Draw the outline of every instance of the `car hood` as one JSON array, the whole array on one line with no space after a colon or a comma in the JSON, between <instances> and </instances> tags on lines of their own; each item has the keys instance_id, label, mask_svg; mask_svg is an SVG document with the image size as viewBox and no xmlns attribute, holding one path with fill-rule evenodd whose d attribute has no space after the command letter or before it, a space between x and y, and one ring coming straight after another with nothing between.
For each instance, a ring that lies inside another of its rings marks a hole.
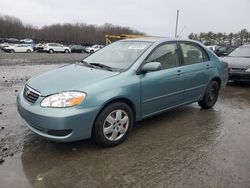
<instances>
[{"instance_id":1,"label":"car hood","mask_svg":"<svg viewBox=\"0 0 250 188\"><path fill-rule=\"evenodd\" d=\"M103 80L116 75L120 73L118 72L112 72L104 70L99 69L95 69L84 66L78 64L74 64L74 65L65 66L51 71L49 71L33 78L29 80L27 84L32 88L41 93L42 96L45 96L64 91L77 90L83 91L84 87L85 87L96 82Z\"/></svg>"},{"instance_id":2,"label":"car hood","mask_svg":"<svg viewBox=\"0 0 250 188\"><path fill-rule=\"evenodd\" d=\"M250 58L238 57L228 57L230 56L221 58L219 58L223 61L227 62L230 69L231 68L242 68L244 69L250 67Z\"/></svg>"}]
</instances>

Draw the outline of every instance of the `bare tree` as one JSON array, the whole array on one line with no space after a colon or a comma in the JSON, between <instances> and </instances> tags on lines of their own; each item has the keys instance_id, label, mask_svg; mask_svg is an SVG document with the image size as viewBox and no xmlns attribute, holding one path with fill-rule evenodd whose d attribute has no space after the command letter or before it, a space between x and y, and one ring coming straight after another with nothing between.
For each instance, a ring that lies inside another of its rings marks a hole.
<instances>
[{"instance_id":1,"label":"bare tree","mask_svg":"<svg viewBox=\"0 0 250 188\"><path fill-rule=\"evenodd\" d=\"M32 38L39 42L45 41L57 42L61 42L67 44L75 43L80 44L95 44L93 43L104 44L105 42L105 34L117 34L115 35L123 34L144 34L128 27L123 27L107 23L101 26L94 25L82 23L76 23L72 24L70 23L60 24L56 24L45 26L40 29L31 25L27 25L23 24L21 20L17 18L9 16L0 16L0 38L15 38L19 39L26 38Z\"/></svg>"},{"instance_id":2,"label":"bare tree","mask_svg":"<svg viewBox=\"0 0 250 188\"><path fill-rule=\"evenodd\" d=\"M250 32L247 31L247 29L243 29L239 32L235 33L230 33L228 34L224 32L224 33L221 32L215 33L211 31L207 33L206 33L200 32L202 33L196 34L192 33L188 36L190 39L197 40L207 45L241 45L246 43L250 43Z\"/></svg>"}]
</instances>

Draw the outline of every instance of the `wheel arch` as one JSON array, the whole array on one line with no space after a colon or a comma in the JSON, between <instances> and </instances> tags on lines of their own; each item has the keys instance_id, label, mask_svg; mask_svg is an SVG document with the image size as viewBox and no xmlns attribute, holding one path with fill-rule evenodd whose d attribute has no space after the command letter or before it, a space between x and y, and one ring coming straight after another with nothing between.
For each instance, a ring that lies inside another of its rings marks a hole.
<instances>
[{"instance_id":1,"label":"wheel arch","mask_svg":"<svg viewBox=\"0 0 250 188\"><path fill-rule=\"evenodd\" d=\"M93 136L94 126L95 123L97 118L102 111L108 106L116 102L122 102L128 105L131 109L133 113L133 117L135 122L136 116L136 109L134 103L129 99L125 97L117 97L119 98L114 98L110 100L109 100L103 104L101 108L97 114L95 118L94 123L92 127L92 131L91 135Z\"/></svg>"},{"instance_id":2,"label":"wheel arch","mask_svg":"<svg viewBox=\"0 0 250 188\"><path fill-rule=\"evenodd\" d=\"M221 87L221 79L217 76L215 77L210 81L216 81L218 84L220 89Z\"/></svg>"}]
</instances>

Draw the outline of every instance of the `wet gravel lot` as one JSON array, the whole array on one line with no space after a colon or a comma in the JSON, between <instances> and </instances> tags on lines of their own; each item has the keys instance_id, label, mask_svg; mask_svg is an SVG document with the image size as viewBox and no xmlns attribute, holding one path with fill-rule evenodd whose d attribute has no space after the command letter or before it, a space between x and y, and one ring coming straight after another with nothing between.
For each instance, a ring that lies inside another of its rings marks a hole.
<instances>
[{"instance_id":1,"label":"wet gravel lot","mask_svg":"<svg viewBox=\"0 0 250 188\"><path fill-rule=\"evenodd\" d=\"M84 54L12 54L0 53L0 184L0 188L19 187L140 187L240 187L250 187L250 85L232 83L222 90L218 102L212 110L201 110L197 104L181 107L137 123L126 142L116 147L107 149L99 148L90 140L68 143L57 143L48 141L32 133L23 123L17 112L15 101L16 96L23 86L26 80L33 76L83 58Z\"/></svg>"}]
</instances>

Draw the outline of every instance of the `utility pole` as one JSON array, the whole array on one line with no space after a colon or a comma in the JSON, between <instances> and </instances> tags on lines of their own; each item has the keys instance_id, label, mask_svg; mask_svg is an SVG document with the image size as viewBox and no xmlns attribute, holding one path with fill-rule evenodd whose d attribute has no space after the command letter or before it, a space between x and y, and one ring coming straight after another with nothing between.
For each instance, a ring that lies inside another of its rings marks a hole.
<instances>
[{"instance_id":1,"label":"utility pole","mask_svg":"<svg viewBox=\"0 0 250 188\"><path fill-rule=\"evenodd\" d=\"M176 24L175 33L175 38L179 37L177 36L178 24L179 14L179 10L177 10Z\"/></svg>"}]
</instances>

